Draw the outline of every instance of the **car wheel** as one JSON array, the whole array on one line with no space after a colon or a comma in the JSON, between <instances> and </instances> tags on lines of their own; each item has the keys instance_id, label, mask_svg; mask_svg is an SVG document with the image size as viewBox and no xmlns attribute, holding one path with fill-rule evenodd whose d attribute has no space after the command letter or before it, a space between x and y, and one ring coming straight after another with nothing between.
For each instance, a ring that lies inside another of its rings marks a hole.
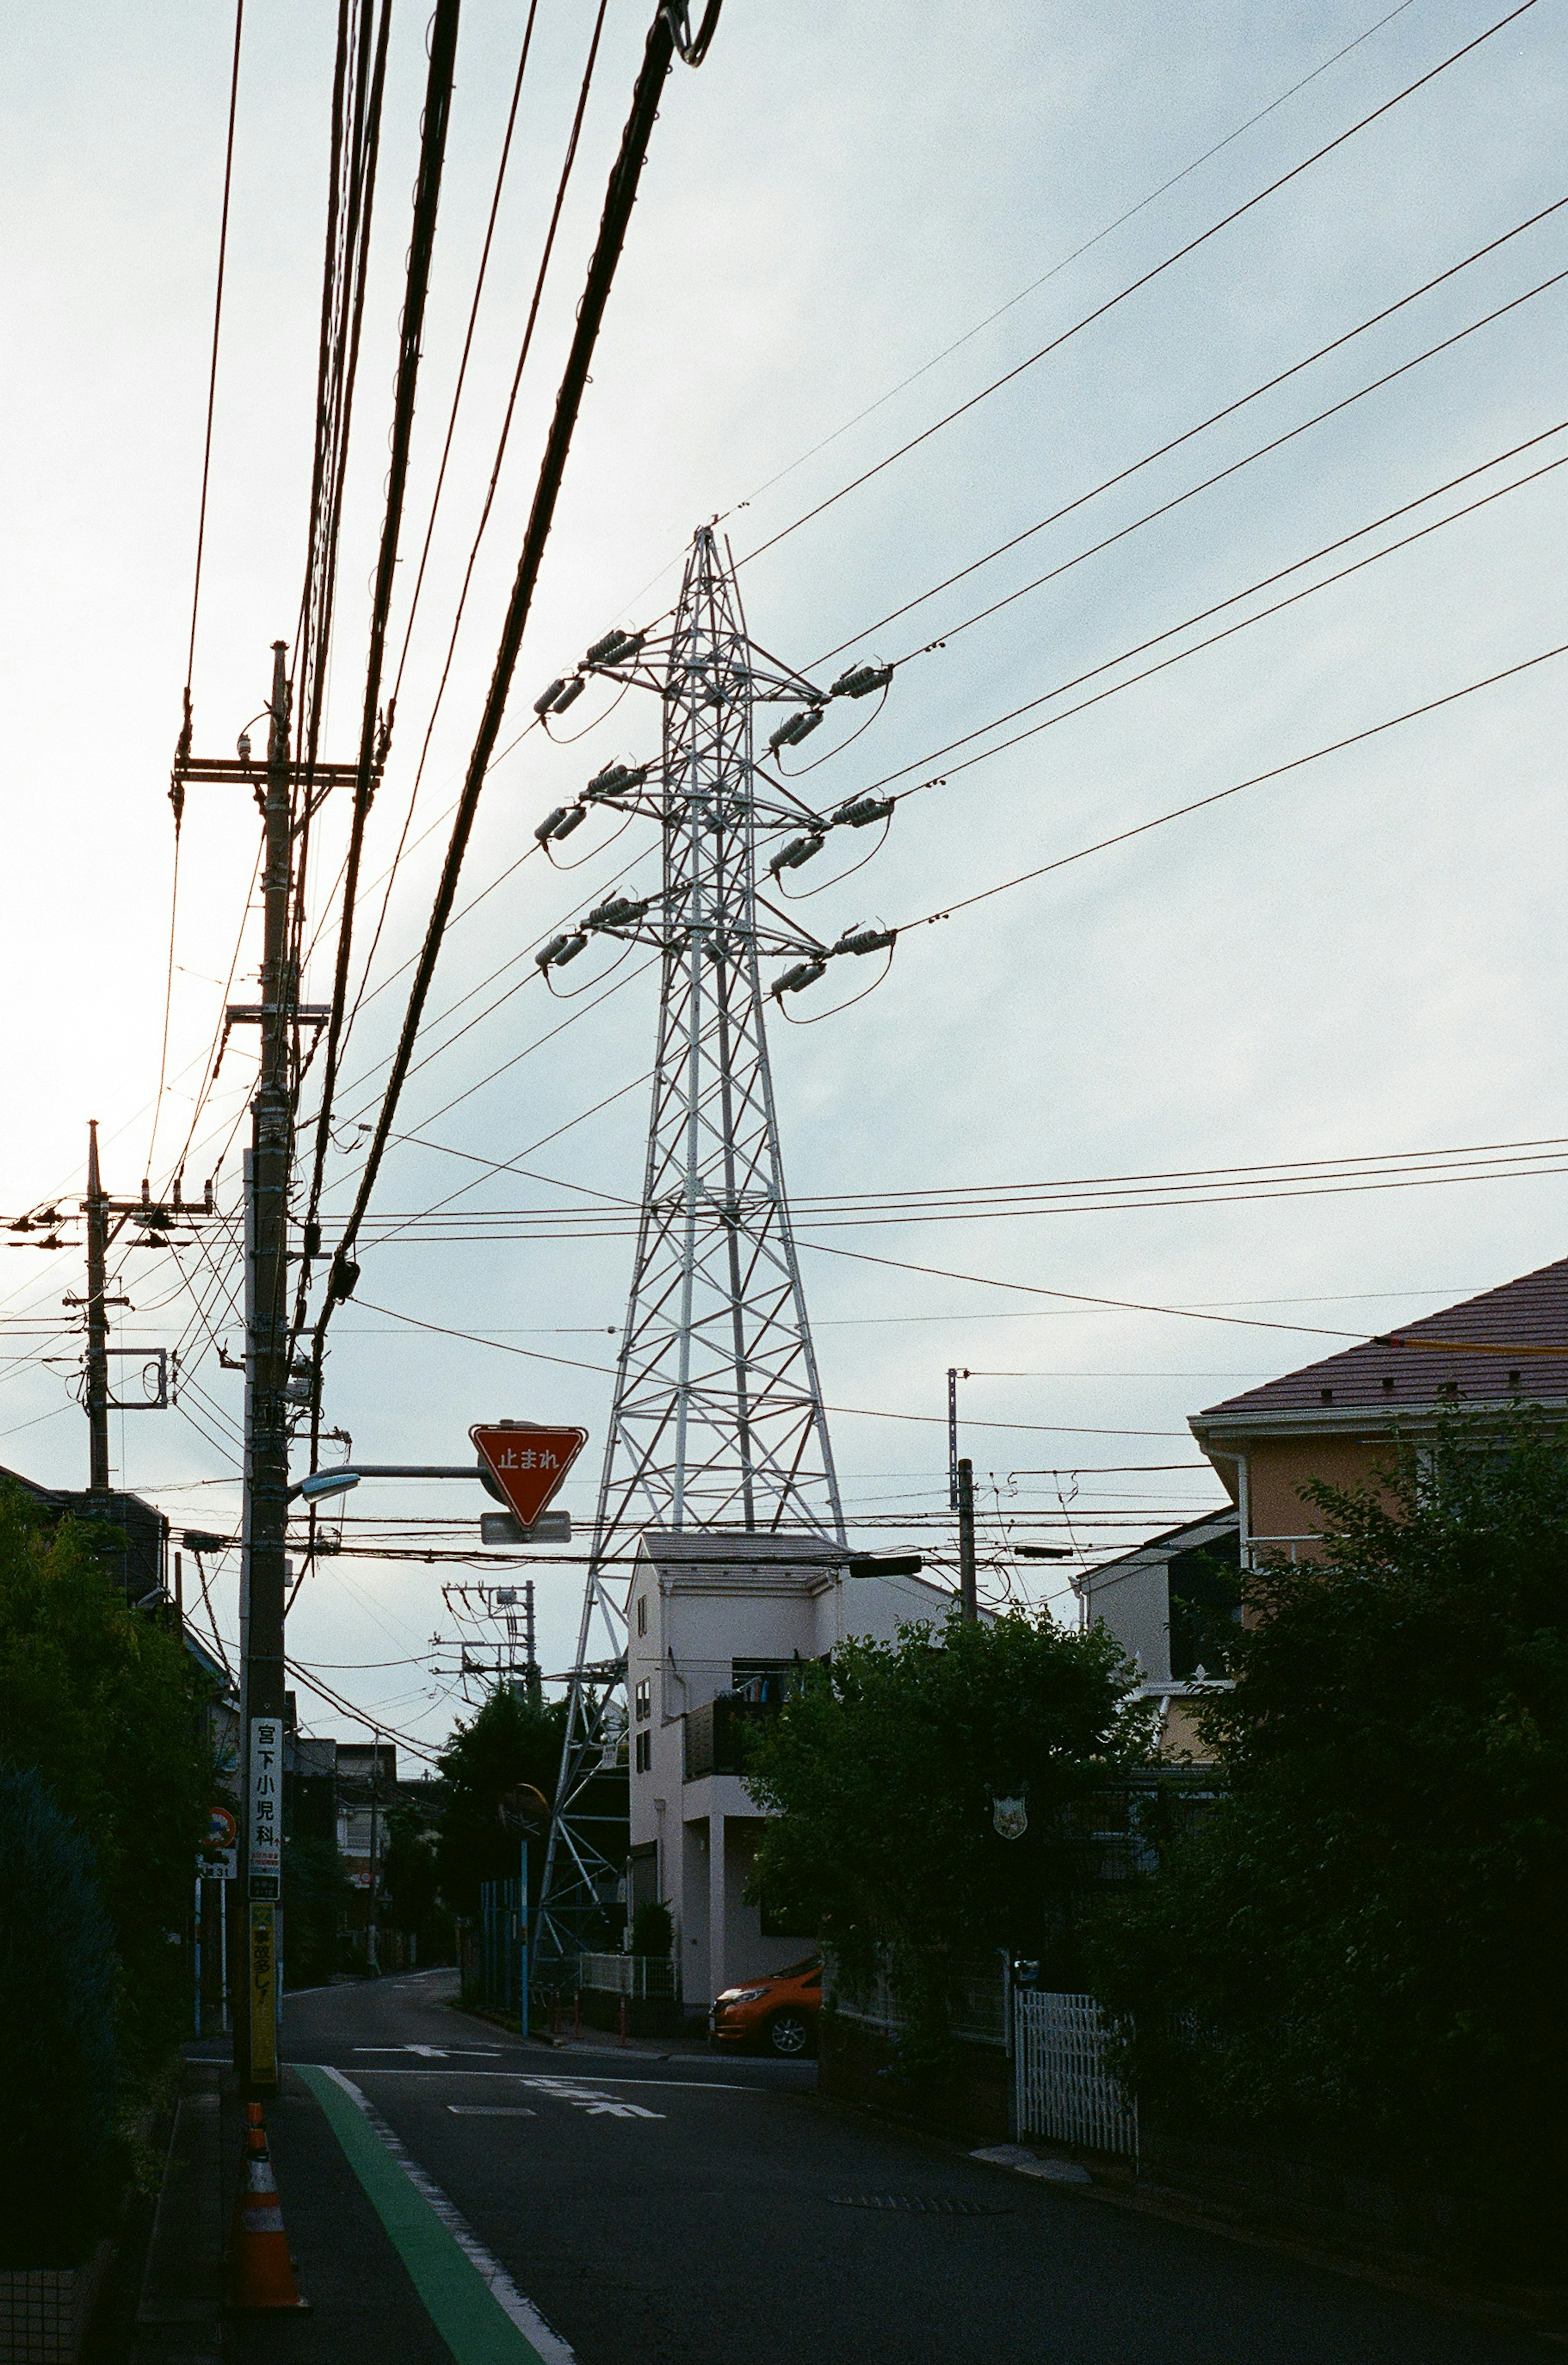
<instances>
[{"instance_id":1,"label":"car wheel","mask_svg":"<svg viewBox=\"0 0 1568 2365\"><path fill-rule=\"evenodd\" d=\"M775 2013L767 2023L767 2037L768 2050L776 2057L785 2058L800 2058L811 2050L812 2032L807 2017L799 2011L787 2009Z\"/></svg>"}]
</instances>

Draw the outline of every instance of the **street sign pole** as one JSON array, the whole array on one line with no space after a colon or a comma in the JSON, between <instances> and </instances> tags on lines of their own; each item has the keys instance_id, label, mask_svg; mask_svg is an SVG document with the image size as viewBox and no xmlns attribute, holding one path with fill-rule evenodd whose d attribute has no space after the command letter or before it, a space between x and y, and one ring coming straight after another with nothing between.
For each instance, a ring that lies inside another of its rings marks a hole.
<instances>
[{"instance_id":1,"label":"street sign pole","mask_svg":"<svg viewBox=\"0 0 1568 2365\"><path fill-rule=\"evenodd\" d=\"M528 1842L524 1837L520 1846L520 1975L521 2032L523 2044L528 2043L530 2020L530 1951L529 1855Z\"/></svg>"}]
</instances>

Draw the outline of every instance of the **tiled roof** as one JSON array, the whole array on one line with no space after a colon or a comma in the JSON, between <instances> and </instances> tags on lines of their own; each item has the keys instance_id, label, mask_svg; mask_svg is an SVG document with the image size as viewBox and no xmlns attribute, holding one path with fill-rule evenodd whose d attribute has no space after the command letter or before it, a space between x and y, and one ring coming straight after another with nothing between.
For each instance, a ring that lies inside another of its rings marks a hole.
<instances>
[{"instance_id":1,"label":"tiled roof","mask_svg":"<svg viewBox=\"0 0 1568 2365\"><path fill-rule=\"evenodd\" d=\"M1518 1396L1525 1401L1559 1402L1568 1398L1568 1261L1566 1258L1457 1306L1393 1329L1384 1339L1353 1346L1193 1416L1195 1430L1213 1421L1312 1412L1330 1418L1344 1412L1375 1408L1384 1416L1452 1402L1495 1403Z\"/></svg>"}]
</instances>

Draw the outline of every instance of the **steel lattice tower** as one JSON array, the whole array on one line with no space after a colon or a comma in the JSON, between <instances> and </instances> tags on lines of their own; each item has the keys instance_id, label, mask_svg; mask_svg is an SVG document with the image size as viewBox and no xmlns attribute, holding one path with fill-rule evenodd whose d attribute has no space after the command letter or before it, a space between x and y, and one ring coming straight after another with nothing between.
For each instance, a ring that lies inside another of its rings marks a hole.
<instances>
[{"instance_id":1,"label":"steel lattice tower","mask_svg":"<svg viewBox=\"0 0 1568 2365\"><path fill-rule=\"evenodd\" d=\"M707 527L691 544L673 626L666 637L613 633L589 652L583 669L656 689L664 706L661 767L611 766L588 786L582 807L603 802L657 821L664 848L661 892L642 900L612 897L539 958L546 969L580 950L590 930L659 948L662 983L648 1146L635 1258L601 1475L560 1780L546 1862L539 1944L547 1955L567 1951L581 1914L622 1872L596 1844L587 1785L611 1762L623 1739L624 1583L609 1573L612 1558L641 1528L807 1531L845 1542L842 1509L786 1198L766 1035L759 956L795 956L802 964L771 990L816 978L832 952L871 950L886 935L821 945L757 891L758 837L805 828L785 859L815 850L834 823L882 817L856 806L824 822L764 768L780 745L813 729L830 695L767 656L748 637L732 566ZM805 701L805 707L772 735L761 765L753 744L756 703ZM540 835L562 835L563 808Z\"/></svg>"}]
</instances>

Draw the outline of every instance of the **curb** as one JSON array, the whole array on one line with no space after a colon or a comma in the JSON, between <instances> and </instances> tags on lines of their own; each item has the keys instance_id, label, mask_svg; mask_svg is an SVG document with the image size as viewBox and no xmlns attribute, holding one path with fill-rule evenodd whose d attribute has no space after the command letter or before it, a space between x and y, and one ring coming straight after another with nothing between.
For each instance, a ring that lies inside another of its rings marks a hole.
<instances>
[{"instance_id":1,"label":"curb","mask_svg":"<svg viewBox=\"0 0 1568 2365\"><path fill-rule=\"evenodd\" d=\"M1092 2202L1279 2254L1320 2271L1365 2282L1493 2328L1522 2332L1550 2345L1568 2349L1568 2292L1507 2297L1444 2281L1413 2260L1359 2257L1263 2225L1252 2224L1173 2188L1142 2184L1122 2188L1099 2180L1078 2161L1010 2144L964 2149L964 2156L976 2163L1044 2182L1065 2198Z\"/></svg>"}]
</instances>

